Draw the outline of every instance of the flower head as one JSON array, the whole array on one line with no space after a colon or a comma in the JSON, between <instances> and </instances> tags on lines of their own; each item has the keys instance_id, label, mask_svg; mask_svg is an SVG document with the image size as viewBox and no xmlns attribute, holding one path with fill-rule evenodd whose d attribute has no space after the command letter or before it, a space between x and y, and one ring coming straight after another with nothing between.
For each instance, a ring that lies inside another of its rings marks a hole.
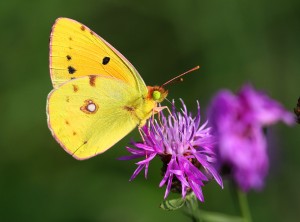
<instances>
[{"instance_id":1,"label":"flower head","mask_svg":"<svg viewBox=\"0 0 300 222\"><path fill-rule=\"evenodd\" d=\"M264 183L264 179L268 170L268 160L266 139L263 130L265 126L275 123L280 120L288 124L292 124L294 120L293 116L288 112L277 102L273 100L263 93L254 90L250 85L245 85L236 96L229 91L225 90L221 91L214 97L209 110L209 116L218 138L217 154L220 161L224 167L229 168L231 174L238 185L246 192L251 188L258 189L262 187Z\"/></svg>"},{"instance_id":2,"label":"flower head","mask_svg":"<svg viewBox=\"0 0 300 222\"><path fill-rule=\"evenodd\" d=\"M220 186L223 186L221 177L214 167L215 157L214 147L216 142L215 137L211 135L211 128L207 127L207 121L202 126L200 123L200 107L198 103L198 114L194 117L189 113L183 101L181 101L183 108L180 112L176 112L174 107L171 115L167 117L161 112L160 117L158 121L149 120L148 124L141 129L143 134L143 142L133 142L135 148L127 147L127 151L131 152L132 156L121 158L125 160L139 158L146 158L137 163L138 166L131 178L132 181L145 167L145 176L147 176L148 169L150 162L153 158L158 157L163 161L163 178L159 185L160 187L166 184L167 186L165 194L165 199L171 190L181 192L183 199L189 191L193 191L200 201L204 201L201 187L204 186L204 182L208 181L209 179L214 178Z\"/></svg>"}]
</instances>

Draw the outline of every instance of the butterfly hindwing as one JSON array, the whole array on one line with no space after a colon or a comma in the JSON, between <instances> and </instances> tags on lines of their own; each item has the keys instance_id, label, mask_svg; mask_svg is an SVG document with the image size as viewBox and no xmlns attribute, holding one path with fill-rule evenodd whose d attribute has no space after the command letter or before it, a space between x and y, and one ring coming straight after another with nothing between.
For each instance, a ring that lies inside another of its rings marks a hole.
<instances>
[{"instance_id":1,"label":"butterfly hindwing","mask_svg":"<svg viewBox=\"0 0 300 222\"><path fill-rule=\"evenodd\" d=\"M92 75L75 79L62 84L58 89L54 89L48 96L47 110L48 114L48 123L53 135L66 151L78 159L86 159L103 152L116 143L138 125L140 120L135 116L134 107L137 107L144 102L139 96L139 92L122 81L114 78L104 76Z\"/></svg>"}]
</instances>

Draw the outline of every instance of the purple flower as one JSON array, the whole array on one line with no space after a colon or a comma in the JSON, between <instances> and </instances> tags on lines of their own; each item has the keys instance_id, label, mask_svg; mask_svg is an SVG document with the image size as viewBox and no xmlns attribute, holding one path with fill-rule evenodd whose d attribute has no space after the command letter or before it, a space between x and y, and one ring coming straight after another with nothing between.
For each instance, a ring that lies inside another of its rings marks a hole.
<instances>
[{"instance_id":1,"label":"purple flower","mask_svg":"<svg viewBox=\"0 0 300 222\"><path fill-rule=\"evenodd\" d=\"M287 112L279 103L273 100L263 93L254 90L250 85L245 85L236 96L229 91L225 90L221 91L214 97L209 110L209 114L210 120L218 138L218 143L217 150L218 158L223 167L230 171L233 178L242 190L247 191L252 188L259 189L263 186L265 177L268 171L268 164L267 146L264 131L264 127L268 125L273 124L280 120L287 124L291 124L295 121L291 113Z\"/></svg>"},{"instance_id":2,"label":"purple flower","mask_svg":"<svg viewBox=\"0 0 300 222\"><path fill-rule=\"evenodd\" d=\"M200 107L198 102L198 114L194 117L188 112L183 101L181 101L183 108L180 112L176 112L174 107L171 115L167 117L161 112L159 115L160 117L158 121L150 119L146 125L142 129L143 138L144 142L133 142L134 148L127 147L127 149L133 156L123 157L121 159L126 160L138 158L146 158L136 163L138 166L134 172L130 180L132 180L140 173L142 169L145 169L145 177L147 177L148 168L151 160L158 157L163 161L163 178L159 185L161 187L166 184L166 190L164 198L168 196L170 190L181 193L183 198L192 190L200 201L204 201L201 187L210 179L214 178L219 185L223 187L222 179L214 167L216 158L214 150L216 139L211 134L211 128L207 127L207 121L202 126L200 123Z\"/></svg>"}]
</instances>

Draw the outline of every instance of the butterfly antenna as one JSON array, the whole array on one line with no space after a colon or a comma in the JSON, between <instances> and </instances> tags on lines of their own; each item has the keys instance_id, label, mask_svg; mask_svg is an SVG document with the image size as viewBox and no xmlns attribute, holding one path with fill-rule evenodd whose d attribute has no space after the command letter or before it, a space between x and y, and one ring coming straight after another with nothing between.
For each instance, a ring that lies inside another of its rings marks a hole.
<instances>
[{"instance_id":1,"label":"butterfly antenna","mask_svg":"<svg viewBox=\"0 0 300 222\"><path fill-rule=\"evenodd\" d=\"M179 82L182 82L183 81L183 77L182 79L181 77L187 74L200 68L200 66L197 66L193 68L175 77L161 85L162 87L167 85Z\"/></svg>"},{"instance_id":2,"label":"butterfly antenna","mask_svg":"<svg viewBox=\"0 0 300 222\"><path fill-rule=\"evenodd\" d=\"M172 109L173 111L177 110L176 105L175 107L174 99L172 103L168 98L166 98L164 99L172 105Z\"/></svg>"},{"instance_id":3,"label":"butterfly antenna","mask_svg":"<svg viewBox=\"0 0 300 222\"><path fill-rule=\"evenodd\" d=\"M166 98L164 99L167 101L172 105L174 104L168 99Z\"/></svg>"}]
</instances>

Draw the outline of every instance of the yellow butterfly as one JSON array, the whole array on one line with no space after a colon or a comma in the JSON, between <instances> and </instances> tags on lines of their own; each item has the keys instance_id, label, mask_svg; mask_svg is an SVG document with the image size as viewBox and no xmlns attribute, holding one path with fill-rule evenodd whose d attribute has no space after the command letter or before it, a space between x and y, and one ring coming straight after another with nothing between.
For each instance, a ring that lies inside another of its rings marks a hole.
<instances>
[{"instance_id":1,"label":"yellow butterfly","mask_svg":"<svg viewBox=\"0 0 300 222\"><path fill-rule=\"evenodd\" d=\"M103 39L83 24L68 18L58 18L53 25L50 37L50 71L52 83L54 88L48 95L47 108L48 125L54 137L61 146L70 154L77 159L83 160L104 152L125 136L137 126L141 127L154 114L162 109L157 105L164 100L167 95L167 91L163 87L157 86L146 86L143 80L137 71L127 59L113 47Z\"/></svg>"}]
</instances>

